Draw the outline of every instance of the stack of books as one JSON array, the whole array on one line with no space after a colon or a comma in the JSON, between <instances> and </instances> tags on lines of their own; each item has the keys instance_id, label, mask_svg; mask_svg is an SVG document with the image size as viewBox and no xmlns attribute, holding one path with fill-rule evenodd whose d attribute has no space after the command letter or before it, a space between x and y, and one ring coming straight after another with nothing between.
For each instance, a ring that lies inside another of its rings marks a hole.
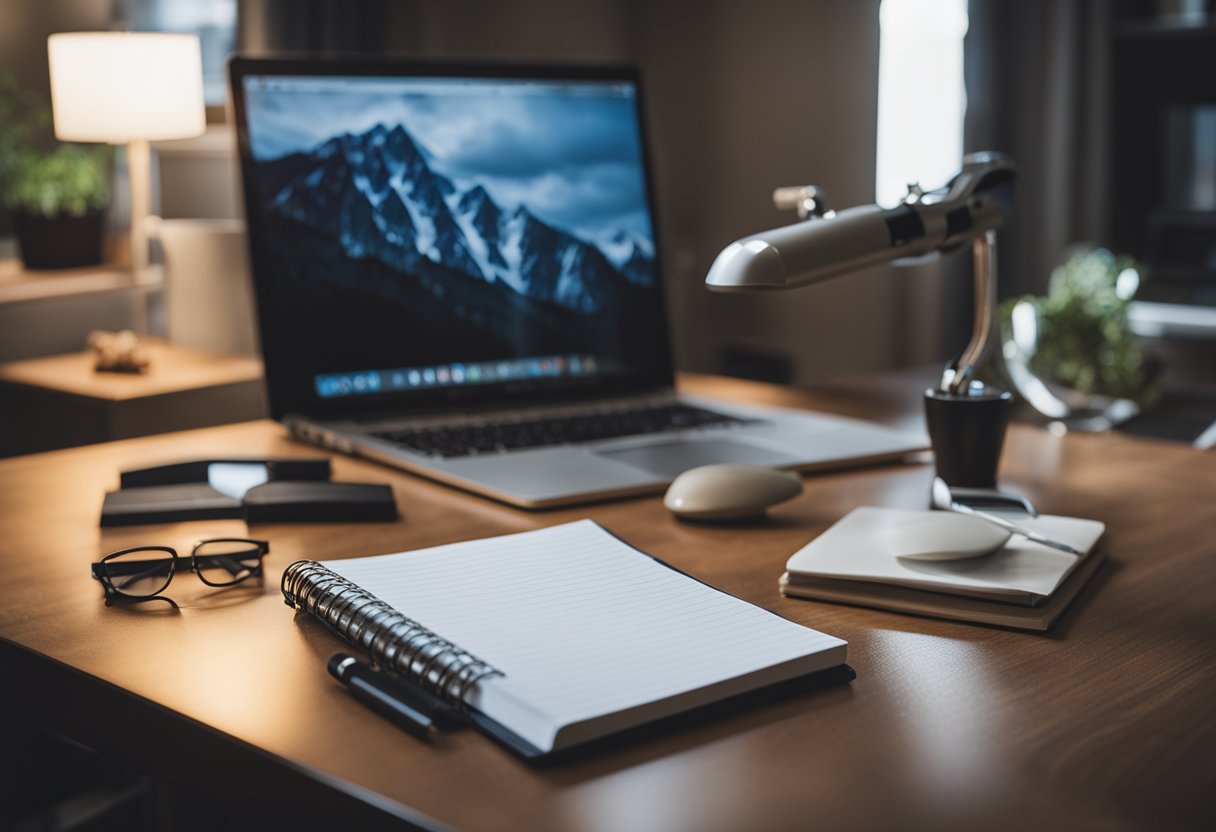
<instances>
[{"instance_id":1,"label":"stack of books","mask_svg":"<svg viewBox=\"0 0 1216 832\"><path fill-rule=\"evenodd\" d=\"M1027 540L1016 533L1002 548L989 555L961 560L920 561L898 557L892 550L892 539L901 527L924 517L927 512L862 506L854 510L791 557L779 585L785 595L1028 630L1047 631L1099 567L1104 553L1094 547L1106 528L1101 521L1058 516L1018 517L1017 522L1030 530L1067 544L1082 553L1081 557Z\"/></svg>"}]
</instances>

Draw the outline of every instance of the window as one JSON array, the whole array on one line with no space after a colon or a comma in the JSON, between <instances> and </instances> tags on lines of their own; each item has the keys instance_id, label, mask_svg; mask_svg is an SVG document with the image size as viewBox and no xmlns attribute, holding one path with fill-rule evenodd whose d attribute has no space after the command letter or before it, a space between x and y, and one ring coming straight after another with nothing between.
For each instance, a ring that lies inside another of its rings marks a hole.
<instances>
[{"instance_id":1,"label":"window","mask_svg":"<svg viewBox=\"0 0 1216 832\"><path fill-rule=\"evenodd\" d=\"M237 0L119 0L119 22L122 27L137 31L152 31L194 33L199 36L202 56L205 103L210 107L224 107L226 100L225 60L235 49L237 10Z\"/></svg>"},{"instance_id":2,"label":"window","mask_svg":"<svg viewBox=\"0 0 1216 832\"><path fill-rule=\"evenodd\" d=\"M967 0L882 0L880 11L880 47L876 187L876 202L889 207L903 200L910 182L919 182L927 189L943 185L961 166L966 98L963 74L963 40L968 27Z\"/></svg>"}]
</instances>

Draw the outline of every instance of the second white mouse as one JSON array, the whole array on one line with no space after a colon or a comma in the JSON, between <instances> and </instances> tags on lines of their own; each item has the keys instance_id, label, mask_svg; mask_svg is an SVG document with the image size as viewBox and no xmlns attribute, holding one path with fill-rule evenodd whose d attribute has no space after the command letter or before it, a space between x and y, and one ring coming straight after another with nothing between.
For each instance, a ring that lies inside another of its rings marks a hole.
<instances>
[{"instance_id":1,"label":"second white mouse","mask_svg":"<svg viewBox=\"0 0 1216 832\"><path fill-rule=\"evenodd\" d=\"M800 494L803 489L801 476L795 472L782 471L760 466L733 464L714 464L691 469L677 476L666 492L663 504L679 517L695 520L735 520L761 516L767 507L786 501Z\"/></svg>"},{"instance_id":2,"label":"second white mouse","mask_svg":"<svg viewBox=\"0 0 1216 832\"><path fill-rule=\"evenodd\" d=\"M990 554L1001 548L1010 538L1011 532L984 519L951 512L935 511L926 513L921 517L894 525L885 531L886 541L894 555L901 558L917 560L954 560L978 557Z\"/></svg>"}]
</instances>

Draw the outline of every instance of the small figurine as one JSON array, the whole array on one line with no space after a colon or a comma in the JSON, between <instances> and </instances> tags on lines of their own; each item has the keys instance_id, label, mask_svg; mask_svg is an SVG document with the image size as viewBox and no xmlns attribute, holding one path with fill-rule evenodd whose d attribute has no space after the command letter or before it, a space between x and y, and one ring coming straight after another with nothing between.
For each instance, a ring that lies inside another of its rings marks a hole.
<instances>
[{"instance_id":1,"label":"small figurine","mask_svg":"<svg viewBox=\"0 0 1216 832\"><path fill-rule=\"evenodd\" d=\"M95 371L103 372L142 373L146 371L150 362L148 351L137 335L130 330L112 332L96 330L90 333L87 339L88 347L93 350L95 358Z\"/></svg>"}]
</instances>

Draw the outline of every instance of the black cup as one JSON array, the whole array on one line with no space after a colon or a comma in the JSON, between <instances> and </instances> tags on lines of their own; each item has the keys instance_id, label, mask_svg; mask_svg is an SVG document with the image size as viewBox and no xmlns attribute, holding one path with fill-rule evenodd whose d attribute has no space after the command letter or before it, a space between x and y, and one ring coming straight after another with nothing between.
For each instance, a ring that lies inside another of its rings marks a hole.
<instances>
[{"instance_id":1,"label":"black cup","mask_svg":"<svg viewBox=\"0 0 1216 832\"><path fill-rule=\"evenodd\" d=\"M991 489L996 487L996 477L1011 405L1011 394L988 387L978 394L958 395L930 388L924 392L927 425L935 458L936 473L950 486Z\"/></svg>"}]
</instances>

